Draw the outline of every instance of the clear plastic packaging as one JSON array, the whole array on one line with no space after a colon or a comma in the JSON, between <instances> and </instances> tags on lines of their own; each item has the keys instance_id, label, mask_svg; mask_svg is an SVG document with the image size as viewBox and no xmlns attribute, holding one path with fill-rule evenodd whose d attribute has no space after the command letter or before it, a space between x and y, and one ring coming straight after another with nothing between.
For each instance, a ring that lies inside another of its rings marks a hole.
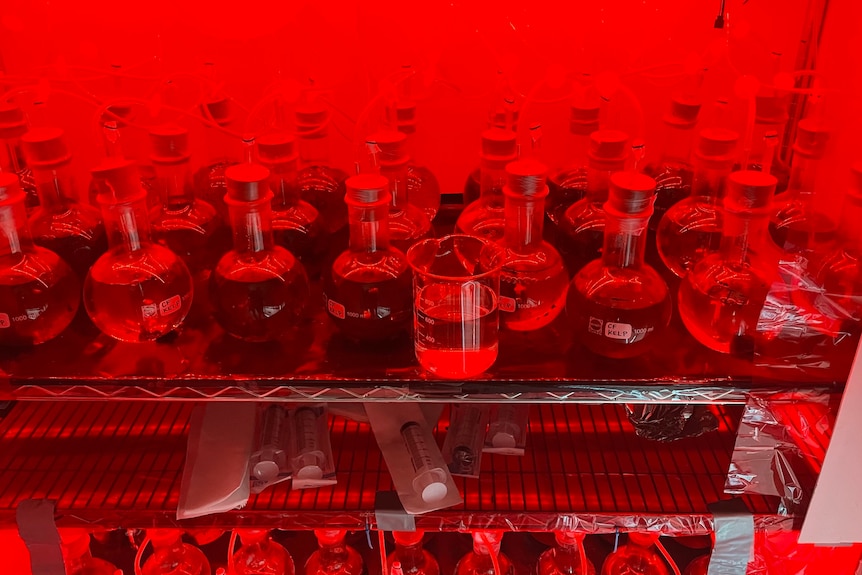
<instances>
[{"instance_id":1,"label":"clear plastic packaging","mask_svg":"<svg viewBox=\"0 0 862 575\"><path fill-rule=\"evenodd\" d=\"M364 571L362 559L356 550L344 543L346 531L337 529L316 529L314 532L320 547L310 555L305 565L305 575L361 575Z\"/></svg>"},{"instance_id":2,"label":"clear plastic packaging","mask_svg":"<svg viewBox=\"0 0 862 575\"><path fill-rule=\"evenodd\" d=\"M489 406L457 403L451 405L449 426L444 442L442 450L443 457L452 475L477 478L481 468L481 458L489 416Z\"/></svg>"},{"instance_id":3,"label":"clear plastic packaging","mask_svg":"<svg viewBox=\"0 0 862 575\"><path fill-rule=\"evenodd\" d=\"M290 443L289 460L292 473L292 488L299 489L319 487L336 484L334 459L330 442L328 419L325 407L319 406L301 406L290 411Z\"/></svg>"},{"instance_id":4,"label":"clear plastic packaging","mask_svg":"<svg viewBox=\"0 0 862 575\"><path fill-rule=\"evenodd\" d=\"M229 207L235 247L220 259L210 278L210 298L215 319L232 336L249 342L260 342L277 340L298 326L310 296L309 282L302 264L287 250L274 244L272 232L271 192L268 185L270 175L268 169L256 164L242 164L229 167L225 172L228 192L225 201Z\"/></svg>"},{"instance_id":5,"label":"clear plastic packaging","mask_svg":"<svg viewBox=\"0 0 862 575\"><path fill-rule=\"evenodd\" d=\"M548 194L548 188L545 183L546 166L534 160L519 160L507 164L508 181L503 191L505 198L505 229L503 243L505 250L505 262L501 271L499 304L502 327L515 331L533 331L543 328L555 320L564 309L569 281L568 274L559 252L543 238L544 210L544 201Z\"/></svg>"},{"instance_id":6,"label":"clear plastic packaging","mask_svg":"<svg viewBox=\"0 0 862 575\"><path fill-rule=\"evenodd\" d=\"M380 341L406 335L410 330L412 315L411 277L405 254L389 244L390 232L389 226L390 204L389 183L382 175L360 175L347 179L345 201L349 207L350 235L349 249L338 256L324 277L324 303L328 314L342 334L355 341Z\"/></svg>"},{"instance_id":7,"label":"clear plastic packaging","mask_svg":"<svg viewBox=\"0 0 862 575\"><path fill-rule=\"evenodd\" d=\"M492 406L488 422L488 426L483 449L485 453L519 456L524 456L529 424L529 404L515 403L503 403Z\"/></svg>"},{"instance_id":8,"label":"clear plastic packaging","mask_svg":"<svg viewBox=\"0 0 862 575\"><path fill-rule=\"evenodd\" d=\"M149 220L147 216L146 193L141 186L139 175L133 162L120 159L109 160L92 171L100 187L99 199L110 246L109 251L100 257L90 270L84 285L84 303L91 320L103 333L118 340L130 342L152 341L169 333L180 326L191 308L193 293L192 277L187 267L178 256L168 249L151 241Z\"/></svg>"},{"instance_id":9,"label":"clear plastic packaging","mask_svg":"<svg viewBox=\"0 0 862 575\"><path fill-rule=\"evenodd\" d=\"M280 405L271 405L262 410L259 419L259 436L257 444L257 450L252 454L251 469L252 477L268 485L272 484L279 476L287 474L290 470L287 461L287 449L289 433L288 418L288 411Z\"/></svg>"},{"instance_id":10,"label":"clear plastic packaging","mask_svg":"<svg viewBox=\"0 0 862 575\"><path fill-rule=\"evenodd\" d=\"M43 343L59 335L74 319L80 304L80 283L73 271L56 253L35 245L30 234L25 207L26 197L20 186L18 174L0 172L0 343L4 346L32 345Z\"/></svg>"},{"instance_id":11,"label":"clear plastic packaging","mask_svg":"<svg viewBox=\"0 0 862 575\"><path fill-rule=\"evenodd\" d=\"M96 261L107 250L107 242L98 209L83 203L81 192L76 186L72 175L71 154L67 148L63 129L46 127L32 129L21 137L23 149L28 165L32 168L39 198L39 206L30 217L30 227L34 242L56 253L73 269L82 281Z\"/></svg>"},{"instance_id":12,"label":"clear plastic packaging","mask_svg":"<svg viewBox=\"0 0 862 575\"><path fill-rule=\"evenodd\" d=\"M575 331L575 337L592 352L611 358L630 358L648 352L663 339L663 334L669 325L673 306L668 286L658 273L643 261L647 238L647 223L651 215L655 189L655 179L633 172L619 172L610 177L610 196L602 209L607 221L602 225L604 232L604 247L601 258L586 265L575 276L570 287L566 309Z\"/></svg>"}]
</instances>

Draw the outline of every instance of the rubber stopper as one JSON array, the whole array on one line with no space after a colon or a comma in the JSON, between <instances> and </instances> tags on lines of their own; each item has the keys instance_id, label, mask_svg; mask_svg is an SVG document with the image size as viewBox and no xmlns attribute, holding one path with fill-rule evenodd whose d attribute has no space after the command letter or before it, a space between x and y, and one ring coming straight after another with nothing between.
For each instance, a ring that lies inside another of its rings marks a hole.
<instances>
[{"instance_id":1,"label":"rubber stopper","mask_svg":"<svg viewBox=\"0 0 862 575\"><path fill-rule=\"evenodd\" d=\"M810 119L803 119L798 122L797 128L797 132L793 148L794 152L809 158L819 158L823 156L830 134L825 127L814 120Z\"/></svg>"},{"instance_id":2,"label":"rubber stopper","mask_svg":"<svg viewBox=\"0 0 862 575\"><path fill-rule=\"evenodd\" d=\"M384 130L373 133L365 140L370 144L376 144L380 152L379 161L382 163L397 163L407 161L406 146L407 136L401 132L393 130Z\"/></svg>"},{"instance_id":3,"label":"rubber stopper","mask_svg":"<svg viewBox=\"0 0 862 575\"><path fill-rule=\"evenodd\" d=\"M619 162L623 161L627 158L629 150L628 144L630 140L627 133L617 130L598 130L590 134L590 145L588 153L590 159L600 161Z\"/></svg>"},{"instance_id":4,"label":"rubber stopper","mask_svg":"<svg viewBox=\"0 0 862 575\"><path fill-rule=\"evenodd\" d=\"M700 101L692 96L677 95L672 98L669 112L665 115L664 122L675 127L686 129L691 129L696 125L701 105Z\"/></svg>"},{"instance_id":5,"label":"rubber stopper","mask_svg":"<svg viewBox=\"0 0 862 575\"><path fill-rule=\"evenodd\" d=\"M729 129L719 128L708 128L700 131L696 151L697 155L704 158L717 159L732 158L736 148L738 140L738 133Z\"/></svg>"},{"instance_id":6,"label":"rubber stopper","mask_svg":"<svg viewBox=\"0 0 862 575\"><path fill-rule=\"evenodd\" d=\"M62 129L54 127L39 127L31 129L21 137L22 148L28 165L37 168L48 168L57 166L70 161L71 155L65 143L65 135Z\"/></svg>"},{"instance_id":7,"label":"rubber stopper","mask_svg":"<svg viewBox=\"0 0 862 575\"><path fill-rule=\"evenodd\" d=\"M396 107L396 117L397 127L400 132L408 134L416 131L416 106L412 103L399 103Z\"/></svg>"},{"instance_id":8,"label":"rubber stopper","mask_svg":"<svg viewBox=\"0 0 862 575\"><path fill-rule=\"evenodd\" d=\"M352 176L345 181L346 190L345 201L351 205L387 205L391 200L391 195L389 191L389 180L384 176L376 174L360 174L362 175Z\"/></svg>"},{"instance_id":9,"label":"rubber stopper","mask_svg":"<svg viewBox=\"0 0 862 575\"><path fill-rule=\"evenodd\" d=\"M599 124L600 108L598 102L573 102L570 107L570 132L577 135L587 135L599 129Z\"/></svg>"},{"instance_id":10,"label":"rubber stopper","mask_svg":"<svg viewBox=\"0 0 862 575\"><path fill-rule=\"evenodd\" d=\"M659 539L659 534L655 533L648 533L632 532L628 534L628 539L630 543L638 546L647 548L653 546Z\"/></svg>"},{"instance_id":11,"label":"rubber stopper","mask_svg":"<svg viewBox=\"0 0 862 575\"><path fill-rule=\"evenodd\" d=\"M739 210L748 210L768 207L771 203L777 182L775 176L758 171L744 170L731 173L727 179L726 206Z\"/></svg>"},{"instance_id":12,"label":"rubber stopper","mask_svg":"<svg viewBox=\"0 0 862 575\"><path fill-rule=\"evenodd\" d=\"M151 160L156 163L165 164L171 164L185 161L190 158L188 136L188 130L184 127L172 124L164 124L150 129L149 135L152 149Z\"/></svg>"},{"instance_id":13,"label":"rubber stopper","mask_svg":"<svg viewBox=\"0 0 862 575\"><path fill-rule=\"evenodd\" d=\"M623 214L640 214L651 208L656 188L656 182L653 178L637 172L629 171L625 172L618 172L611 175L608 202L612 208Z\"/></svg>"},{"instance_id":14,"label":"rubber stopper","mask_svg":"<svg viewBox=\"0 0 862 575\"><path fill-rule=\"evenodd\" d=\"M498 107L490 116L490 124L491 128L512 131L517 124L519 119L519 110L514 108L514 104L510 104L509 107Z\"/></svg>"},{"instance_id":15,"label":"rubber stopper","mask_svg":"<svg viewBox=\"0 0 862 575\"><path fill-rule=\"evenodd\" d=\"M207 119L211 116L212 120L223 126L229 124L232 119L230 101L227 97L218 97L204 103L204 105L209 115L204 114Z\"/></svg>"},{"instance_id":16,"label":"rubber stopper","mask_svg":"<svg viewBox=\"0 0 862 575\"><path fill-rule=\"evenodd\" d=\"M572 547L577 545L578 538L583 536L583 535L573 531L555 531L554 536L556 543L562 547Z\"/></svg>"},{"instance_id":17,"label":"rubber stopper","mask_svg":"<svg viewBox=\"0 0 862 575\"><path fill-rule=\"evenodd\" d=\"M494 160L501 159L515 159L517 152L517 137L514 131L496 128L492 128L483 131L481 135L481 153L483 157Z\"/></svg>"},{"instance_id":18,"label":"rubber stopper","mask_svg":"<svg viewBox=\"0 0 862 575\"><path fill-rule=\"evenodd\" d=\"M318 529L313 531L321 547L322 546L330 546L343 543L346 534L346 530L336 529Z\"/></svg>"},{"instance_id":19,"label":"rubber stopper","mask_svg":"<svg viewBox=\"0 0 862 575\"><path fill-rule=\"evenodd\" d=\"M272 132L259 136L256 140L259 157L262 163L272 164L285 163L293 161L298 158L298 153L294 136L287 132L279 131L281 132Z\"/></svg>"},{"instance_id":20,"label":"rubber stopper","mask_svg":"<svg viewBox=\"0 0 862 575\"><path fill-rule=\"evenodd\" d=\"M531 158L513 161L507 164L505 169L508 177L507 185L512 193L519 196L525 196L530 197L547 195L548 189L546 184L548 169L546 165L534 159Z\"/></svg>"},{"instance_id":21,"label":"rubber stopper","mask_svg":"<svg viewBox=\"0 0 862 575\"><path fill-rule=\"evenodd\" d=\"M310 103L297 106L294 112L297 130L301 134L305 134L309 132L315 132L321 129L329 120L329 112L327 108L320 104L316 103Z\"/></svg>"},{"instance_id":22,"label":"rubber stopper","mask_svg":"<svg viewBox=\"0 0 862 575\"><path fill-rule=\"evenodd\" d=\"M239 201L253 202L265 197L269 194L268 180L270 176L270 171L262 165L245 163L231 166L225 170L225 176L228 195L233 199Z\"/></svg>"},{"instance_id":23,"label":"rubber stopper","mask_svg":"<svg viewBox=\"0 0 862 575\"><path fill-rule=\"evenodd\" d=\"M100 203L113 203L137 199L146 195L140 183L140 176L136 165L134 161L122 158L108 158L92 169L91 173L99 188L98 199Z\"/></svg>"},{"instance_id":24,"label":"rubber stopper","mask_svg":"<svg viewBox=\"0 0 862 575\"><path fill-rule=\"evenodd\" d=\"M8 172L0 172L0 202L9 203L24 199L24 193L20 186L20 182L18 177L16 174Z\"/></svg>"},{"instance_id":25,"label":"rubber stopper","mask_svg":"<svg viewBox=\"0 0 862 575\"><path fill-rule=\"evenodd\" d=\"M414 546L419 544L422 542L425 532L422 530L417 530L415 531L394 531L393 534L395 541L398 545L407 546Z\"/></svg>"},{"instance_id":26,"label":"rubber stopper","mask_svg":"<svg viewBox=\"0 0 862 575\"><path fill-rule=\"evenodd\" d=\"M785 95L757 95L755 98L755 122L759 124L783 124L789 119L789 98Z\"/></svg>"},{"instance_id":27,"label":"rubber stopper","mask_svg":"<svg viewBox=\"0 0 862 575\"><path fill-rule=\"evenodd\" d=\"M243 545L251 545L265 541L268 538L270 531L266 529L252 528L238 528L236 531Z\"/></svg>"},{"instance_id":28,"label":"rubber stopper","mask_svg":"<svg viewBox=\"0 0 862 575\"><path fill-rule=\"evenodd\" d=\"M18 106L10 102L0 103L0 139L6 139L17 138L23 135L27 130L27 124L26 117L22 109Z\"/></svg>"}]
</instances>

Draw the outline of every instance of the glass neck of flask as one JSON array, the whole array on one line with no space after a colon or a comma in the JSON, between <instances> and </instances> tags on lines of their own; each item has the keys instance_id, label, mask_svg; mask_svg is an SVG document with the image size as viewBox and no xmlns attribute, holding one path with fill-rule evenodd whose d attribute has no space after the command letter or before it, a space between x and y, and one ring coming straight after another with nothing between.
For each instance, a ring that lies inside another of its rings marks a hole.
<instances>
[{"instance_id":1,"label":"glass neck of flask","mask_svg":"<svg viewBox=\"0 0 862 575\"><path fill-rule=\"evenodd\" d=\"M26 209L22 196L21 200L0 206L0 257L20 254L32 246L32 241L27 223Z\"/></svg>"},{"instance_id":2,"label":"glass neck of flask","mask_svg":"<svg viewBox=\"0 0 862 575\"><path fill-rule=\"evenodd\" d=\"M389 206L364 207L354 206L349 206L348 212L349 218L349 247L351 252L370 253L388 249L390 240L389 221Z\"/></svg>"},{"instance_id":3,"label":"glass neck of flask","mask_svg":"<svg viewBox=\"0 0 862 575\"><path fill-rule=\"evenodd\" d=\"M788 184L788 192L792 193L797 198L803 200L813 198L817 176L817 170L820 162L818 158L813 158L797 154L792 161L790 177Z\"/></svg>"},{"instance_id":4,"label":"glass neck of flask","mask_svg":"<svg viewBox=\"0 0 862 575\"><path fill-rule=\"evenodd\" d=\"M267 199L250 202L231 201L228 205L233 233L234 248L237 253L242 255L259 253L273 249L272 216L271 199Z\"/></svg>"},{"instance_id":5,"label":"glass neck of flask","mask_svg":"<svg viewBox=\"0 0 862 575\"><path fill-rule=\"evenodd\" d=\"M392 207L397 211L405 208L408 202L408 198L407 181L408 177L407 162L399 162L401 163L390 165L381 165L380 171L381 175L387 178L390 184L391 202Z\"/></svg>"},{"instance_id":6,"label":"glass neck of flask","mask_svg":"<svg viewBox=\"0 0 862 575\"><path fill-rule=\"evenodd\" d=\"M129 252L135 252L140 250L150 243L150 227L145 192L126 201L102 205L102 214L110 248L121 248Z\"/></svg>"},{"instance_id":7,"label":"glass neck of flask","mask_svg":"<svg viewBox=\"0 0 862 575\"><path fill-rule=\"evenodd\" d=\"M692 178L691 196L696 198L700 201L712 204L717 205L723 197L725 180L732 170L732 162L712 163L708 164L702 160L698 160L695 164L695 169Z\"/></svg>"},{"instance_id":8,"label":"glass neck of flask","mask_svg":"<svg viewBox=\"0 0 862 575\"><path fill-rule=\"evenodd\" d=\"M663 163L676 164L680 163L685 164L689 162L692 148L693 129L666 125L666 133L664 145L661 155L661 160Z\"/></svg>"},{"instance_id":9,"label":"glass neck of flask","mask_svg":"<svg viewBox=\"0 0 862 575\"><path fill-rule=\"evenodd\" d=\"M751 263L752 255L757 251L758 247L771 240L767 237L767 229L769 218L769 209L764 209L741 212L729 209L725 210L723 234L720 251L723 259L727 264L746 265Z\"/></svg>"},{"instance_id":10,"label":"glass neck of flask","mask_svg":"<svg viewBox=\"0 0 862 575\"><path fill-rule=\"evenodd\" d=\"M605 223L602 262L605 267L626 268L640 268L644 262L647 234L646 230L649 217L618 217L607 214Z\"/></svg>"},{"instance_id":11,"label":"glass neck of flask","mask_svg":"<svg viewBox=\"0 0 862 575\"><path fill-rule=\"evenodd\" d=\"M303 166L326 166L329 162L329 141L325 127L320 127L315 130L313 134L301 134L298 139L301 162Z\"/></svg>"},{"instance_id":12,"label":"glass neck of flask","mask_svg":"<svg viewBox=\"0 0 862 575\"><path fill-rule=\"evenodd\" d=\"M156 164L155 169L160 196L164 209L171 211L178 211L186 208L195 202L195 198L193 184L188 161L172 164Z\"/></svg>"},{"instance_id":13,"label":"glass neck of flask","mask_svg":"<svg viewBox=\"0 0 862 575\"><path fill-rule=\"evenodd\" d=\"M607 166L597 166L591 163L588 167L586 177L587 177L586 188L586 198L592 202L604 203L608 199L611 174L615 172L623 169L623 165L615 166L612 170Z\"/></svg>"},{"instance_id":14,"label":"glass neck of flask","mask_svg":"<svg viewBox=\"0 0 862 575\"><path fill-rule=\"evenodd\" d=\"M544 206L544 198L510 197L506 196L505 201L505 227L504 234L506 247L518 252L527 252L539 246L543 240Z\"/></svg>"},{"instance_id":15,"label":"glass neck of flask","mask_svg":"<svg viewBox=\"0 0 862 575\"><path fill-rule=\"evenodd\" d=\"M40 206L43 210L53 212L65 212L69 203L77 203L78 199L75 194L75 190L70 165L66 163L52 168L42 168L34 169L34 174Z\"/></svg>"},{"instance_id":16,"label":"glass neck of flask","mask_svg":"<svg viewBox=\"0 0 862 575\"><path fill-rule=\"evenodd\" d=\"M271 171L270 188L274 195L272 204L274 209L278 210L282 210L296 205L300 198L299 191L297 185L297 168L296 161L276 163L267 166Z\"/></svg>"},{"instance_id":17,"label":"glass neck of flask","mask_svg":"<svg viewBox=\"0 0 862 575\"><path fill-rule=\"evenodd\" d=\"M775 134L774 141L778 143L783 142L784 123L755 123L752 134L751 151L749 164L762 165L767 153L778 154L778 147L767 147L767 134Z\"/></svg>"},{"instance_id":18,"label":"glass neck of flask","mask_svg":"<svg viewBox=\"0 0 862 575\"><path fill-rule=\"evenodd\" d=\"M502 190L506 180L505 166L505 162L486 160L482 160L480 168L480 200L485 204L493 207L502 208L504 203Z\"/></svg>"},{"instance_id":19,"label":"glass neck of flask","mask_svg":"<svg viewBox=\"0 0 862 575\"><path fill-rule=\"evenodd\" d=\"M22 160L22 156L19 142L15 139L4 139L0 141L0 170L12 173L19 173L25 166Z\"/></svg>"}]
</instances>

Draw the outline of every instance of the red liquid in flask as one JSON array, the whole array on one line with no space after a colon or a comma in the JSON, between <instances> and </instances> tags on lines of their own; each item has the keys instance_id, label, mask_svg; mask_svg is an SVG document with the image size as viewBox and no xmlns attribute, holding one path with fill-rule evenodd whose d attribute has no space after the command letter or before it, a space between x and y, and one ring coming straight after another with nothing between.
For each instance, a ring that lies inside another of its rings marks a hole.
<instances>
[{"instance_id":1,"label":"red liquid in flask","mask_svg":"<svg viewBox=\"0 0 862 575\"><path fill-rule=\"evenodd\" d=\"M284 547L272 540L267 530L261 529L237 529L243 547L235 552L231 560L232 575L294 575L295 571L293 559Z\"/></svg>"},{"instance_id":2,"label":"red liquid in flask","mask_svg":"<svg viewBox=\"0 0 862 575\"><path fill-rule=\"evenodd\" d=\"M228 203L234 235L234 248L221 258L210 278L210 297L216 319L227 332L240 339L256 342L276 340L297 325L309 296L308 279L300 262L287 250L274 244L272 233L271 193L268 187L269 171L261 165L243 164L230 167L226 173L228 185Z\"/></svg>"},{"instance_id":3,"label":"red liquid in flask","mask_svg":"<svg viewBox=\"0 0 862 575\"><path fill-rule=\"evenodd\" d=\"M389 245L390 202L389 181L384 176L365 175L349 178L346 183L347 191L345 199L349 207L350 235L350 247L335 260L330 271L324 278L324 295L327 312L341 333L352 339L362 341L379 341L405 334L409 331L412 317L412 289L410 271L403 253Z\"/></svg>"},{"instance_id":4,"label":"red liquid in flask","mask_svg":"<svg viewBox=\"0 0 862 575\"><path fill-rule=\"evenodd\" d=\"M78 309L80 300L80 284L76 276L64 261L51 251L33 244L27 223L24 193L15 174L0 172L0 345L25 345L40 344L57 336L70 324Z\"/></svg>"}]
</instances>

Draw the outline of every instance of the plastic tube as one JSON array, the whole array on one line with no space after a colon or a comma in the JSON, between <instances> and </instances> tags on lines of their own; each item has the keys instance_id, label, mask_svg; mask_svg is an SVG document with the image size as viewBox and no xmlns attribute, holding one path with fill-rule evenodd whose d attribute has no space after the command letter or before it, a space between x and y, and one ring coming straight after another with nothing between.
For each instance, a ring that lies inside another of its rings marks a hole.
<instances>
[{"instance_id":1,"label":"plastic tube","mask_svg":"<svg viewBox=\"0 0 862 575\"><path fill-rule=\"evenodd\" d=\"M489 552L491 559L494 572L495 575L504 575L502 572L499 561L499 559L496 552L494 552L486 533L484 531L480 531L479 534L482 541L485 545Z\"/></svg>"},{"instance_id":2,"label":"plastic tube","mask_svg":"<svg viewBox=\"0 0 862 575\"><path fill-rule=\"evenodd\" d=\"M748 75L737 78L734 89L738 97L748 100L748 110L743 141L743 146L740 165L744 167L748 166L752 149L752 143L756 112L756 96L760 89L760 83L755 77Z\"/></svg>"},{"instance_id":3,"label":"plastic tube","mask_svg":"<svg viewBox=\"0 0 862 575\"><path fill-rule=\"evenodd\" d=\"M674 575L681 575L680 569L676 563L670 555L660 540L656 540L655 544L666 561L671 568Z\"/></svg>"},{"instance_id":4,"label":"plastic tube","mask_svg":"<svg viewBox=\"0 0 862 575\"><path fill-rule=\"evenodd\" d=\"M229 544L227 550L227 562L226 564L229 570L229 572L233 572L233 557L235 552L237 537L238 539L237 530L233 529L229 540Z\"/></svg>"},{"instance_id":5,"label":"plastic tube","mask_svg":"<svg viewBox=\"0 0 862 575\"><path fill-rule=\"evenodd\" d=\"M145 537L138 549L135 556L134 563L134 567L135 575L142 575L142 571L141 562L144 550L145 550L146 546L150 543L150 539L148 535L145 535Z\"/></svg>"}]
</instances>

